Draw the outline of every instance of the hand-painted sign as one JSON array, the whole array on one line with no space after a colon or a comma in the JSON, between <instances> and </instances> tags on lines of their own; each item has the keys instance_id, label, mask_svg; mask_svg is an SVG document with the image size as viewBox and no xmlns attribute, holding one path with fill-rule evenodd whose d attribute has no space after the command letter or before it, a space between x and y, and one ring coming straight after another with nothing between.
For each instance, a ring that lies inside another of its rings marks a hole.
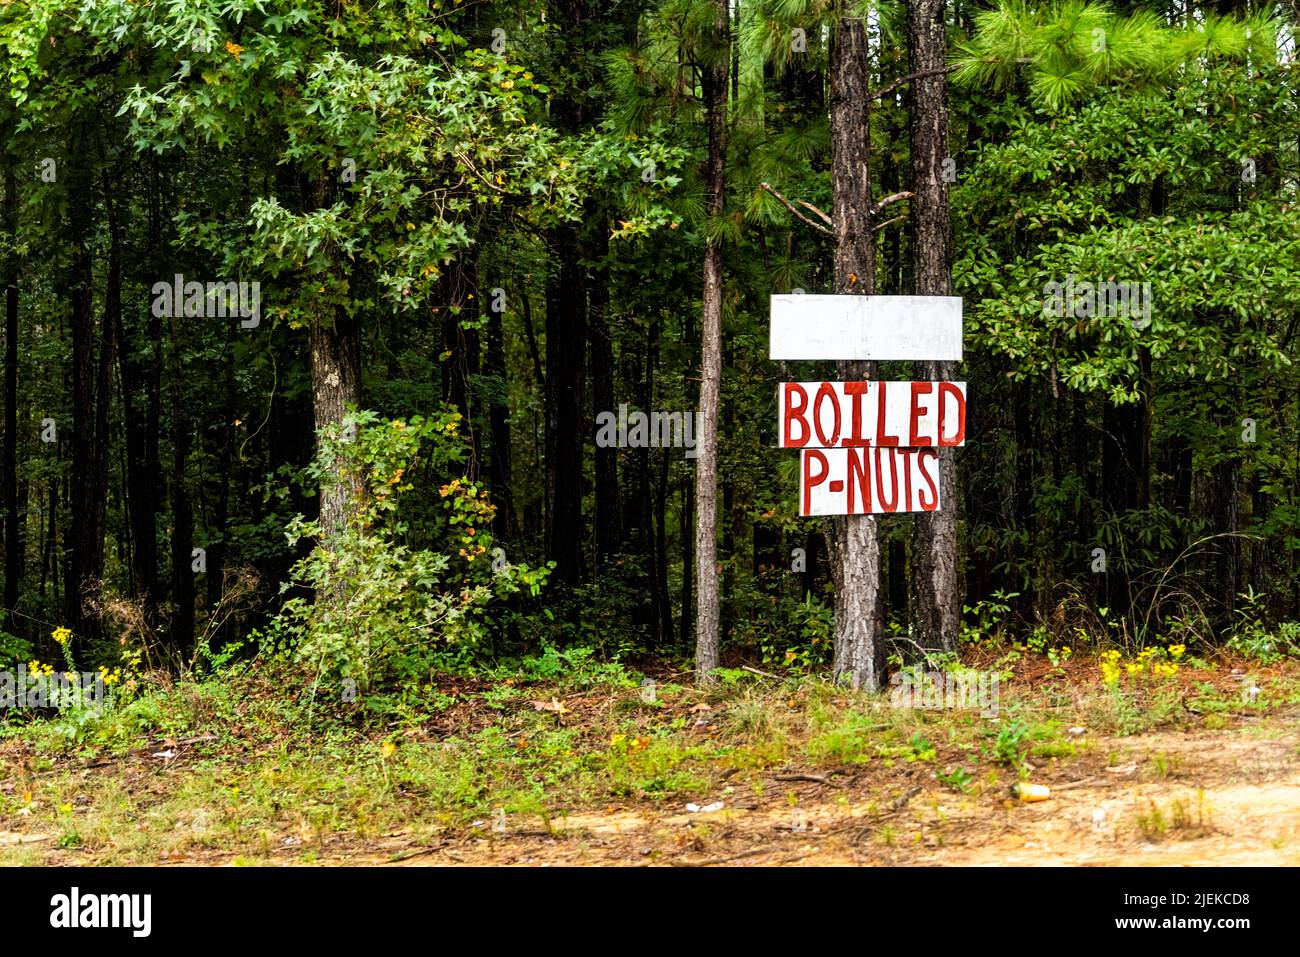
<instances>
[{"instance_id":1,"label":"hand-painted sign","mask_svg":"<svg viewBox=\"0 0 1300 957\"><path fill-rule=\"evenodd\" d=\"M933 448L806 448L801 452L800 489L800 516L870 514L938 510L940 506L938 451Z\"/></svg>"},{"instance_id":2,"label":"hand-painted sign","mask_svg":"<svg viewBox=\"0 0 1300 957\"><path fill-rule=\"evenodd\" d=\"M894 447L961 446L965 444L966 383L919 381L853 381L849 382L787 382L778 387L778 443L781 448Z\"/></svg>"},{"instance_id":3,"label":"hand-painted sign","mask_svg":"<svg viewBox=\"0 0 1300 957\"><path fill-rule=\"evenodd\" d=\"M966 426L966 383L941 381L856 381L848 382L786 382L778 387L778 440L780 447L801 449L800 512L802 516L857 515L939 510L941 504L939 448L964 445ZM770 355L773 360L959 361L962 357L962 303L959 297L906 296L792 295L771 298Z\"/></svg>"}]
</instances>

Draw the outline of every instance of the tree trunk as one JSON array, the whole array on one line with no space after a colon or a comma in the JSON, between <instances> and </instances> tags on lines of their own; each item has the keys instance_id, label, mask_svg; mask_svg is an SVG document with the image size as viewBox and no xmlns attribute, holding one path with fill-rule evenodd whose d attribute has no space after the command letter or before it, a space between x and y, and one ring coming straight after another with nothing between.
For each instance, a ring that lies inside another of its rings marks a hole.
<instances>
[{"instance_id":1,"label":"tree trunk","mask_svg":"<svg viewBox=\"0 0 1300 957\"><path fill-rule=\"evenodd\" d=\"M160 488L159 439L161 356L161 320L149 311L147 339L149 358L147 367L138 355L124 316L118 332L119 360L126 453L126 508L132 544L131 557L132 596L141 603L146 622L156 624L159 583L159 556L156 525ZM160 238L160 207L155 171L151 164L148 199L148 264L151 271L146 286L163 274L158 254ZM137 392L144 391L144 415L140 415Z\"/></svg>"},{"instance_id":2,"label":"tree trunk","mask_svg":"<svg viewBox=\"0 0 1300 957\"><path fill-rule=\"evenodd\" d=\"M109 224L109 246L103 317L100 330L100 345L97 360L95 396L95 447L93 497L91 505L92 533L92 549L89 559L89 579L96 583L96 593L100 592L105 564L105 544L107 520L108 478L113 371L117 361L118 333L122 323L122 240L118 206L113 196L113 186L106 176L104 187Z\"/></svg>"},{"instance_id":3,"label":"tree trunk","mask_svg":"<svg viewBox=\"0 0 1300 957\"><path fill-rule=\"evenodd\" d=\"M617 413L614 376L615 370L615 355L613 345L613 326L610 315L609 272L603 261L608 255L608 220L602 217L598 224L594 251L601 259L592 276L588 332L593 392L593 411ZM595 449L595 559L598 568L619 551L621 543L618 476L618 449L612 446L604 447L597 445Z\"/></svg>"},{"instance_id":4,"label":"tree trunk","mask_svg":"<svg viewBox=\"0 0 1300 957\"><path fill-rule=\"evenodd\" d=\"M470 441L470 457L465 467L467 476L477 479L481 454L479 437L477 433L472 384L478 372L479 346L476 324L479 313L479 294L476 262L458 259L444 275L445 298L442 329L444 359L442 363L443 398L462 413L460 432Z\"/></svg>"},{"instance_id":5,"label":"tree trunk","mask_svg":"<svg viewBox=\"0 0 1300 957\"><path fill-rule=\"evenodd\" d=\"M946 74L940 73L912 80L910 88L909 132L912 168L913 269L916 295L951 296L952 249L948 188L941 175L948 150ZM911 569L916 640L924 651L954 651L959 635L960 596L957 561L957 476L954 448L938 449L939 481L943 499L940 511L916 514L913 529ZM946 0L916 0L908 5L908 37L912 73L943 67L946 53ZM956 365L951 362L923 362L918 365L921 380L950 380Z\"/></svg>"},{"instance_id":6,"label":"tree trunk","mask_svg":"<svg viewBox=\"0 0 1300 957\"><path fill-rule=\"evenodd\" d=\"M355 321L338 313L331 317L314 316L310 324L311 373L315 427L317 431L342 422L349 406L360 403L360 355ZM326 541L345 525L359 493L358 477L347 478L338 473L322 485L320 496L320 522Z\"/></svg>"},{"instance_id":7,"label":"tree trunk","mask_svg":"<svg viewBox=\"0 0 1300 957\"><path fill-rule=\"evenodd\" d=\"M665 648L671 644L674 636L668 573L667 522L666 510L671 449L659 449L659 473L655 494L655 593L659 625L659 646Z\"/></svg>"},{"instance_id":8,"label":"tree trunk","mask_svg":"<svg viewBox=\"0 0 1300 957\"><path fill-rule=\"evenodd\" d=\"M218 444L215 453L216 466L213 477L217 484L212 525L213 535L207 549L206 576L206 601L208 612L214 619L206 628L213 648L223 648L230 636L229 619L221 614L220 605L224 591L229 527L231 472L233 463L234 421L236 414L237 388L234 349L235 324L229 323L226 328L222 413L222 422L216 436ZM214 628L215 623L224 619L226 623Z\"/></svg>"},{"instance_id":9,"label":"tree trunk","mask_svg":"<svg viewBox=\"0 0 1300 957\"><path fill-rule=\"evenodd\" d=\"M691 532L691 518L694 513L694 484L689 476L682 483L681 494L680 531L682 547L681 616L679 622L679 640L682 648L688 647L693 613L694 577L694 542Z\"/></svg>"},{"instance_id":10,"label":"tree trunk","mask_svg":"<svg viewBox=\"0 0 1300 957\"><path fill-rule=\"evenodd\" d=\"M97 374L93 304L93 265L91 251L91 179L83 172L71 175L68 185L68 212L72 253L69 281L71 293L72 379L72 464L69 488L70 524L67 540L64 597L66 624L74 633L70 649L75 660L79 660L92 636L93 618L86 611L85 598L90 597L96 588L95 569L102 566L103 503L96 500L100 484L97 471L102 458L97 452L97 418L95 412L95 394Z\"/></svg>"},{"instance_id":11,"label":"tree trunk","mask_svg":"<svg viewBox=\"0 0 1300 957\"><path fill-rule=\"evenodd\" d=\"M496 538L503 541L510 541L515 535L515 520L513 496L511 487L513 478L510 417L509 412L509 380L504 348L503 309L496 309L496 303L490 300L486 333L486 374L493 382L488 402L488 426L490 441L490 479L493 499L496 509L493 520L493 531Z\"/></svg>"},{"instance_id":12,"label":"tree trunk","mask_svg":"<svg viewBox=\"0 0 1300 957\"><path fill-rule=\"evenodd\" d=\"M179 383L174 388L173 420L172 503L171 557L172 561L172 588L173 610L170 625L170 638L180 665L188 661L194 641L195 611L194 607L195 589L192 552L193 546L193 521L189 492L185 480L190 441L190 426L181 407Z\"/></svg>"},{"instance_id":13,"label":"tree trunk","mask_svg":"<svg viewBox=\"0 0 1300 957\"><path fill-rule=\"evenodd\" d=\"M575 584L584 578L583 545L585 538L582 509L584 448L590 434L584 423L587 323L587 291L577 230L568 224L552 230L551 244L558 261L555 275L548 281L546 296L546 494L549 505L547 512L546 553L556 564L550 580L559 585Z\"/></svg>"},{"instance_id":14,"label":"tree trunk","mask_svg":"<svg viewBox=\"0 0 1300 957\"><path fill-rule=\"evenodd\" d=\"M5 550L5 582L4 597L6 630L22 635L26 629L19 626L15 614L23 572L22 525L26 517L25 502L20 502L18 495L17 468L18 421L17 392L19 311L18 267L16 253L6 256L5 272L4 444L3 473L0 488L4 504ZM17 244L17 191L14 160L10 155L6 161L4 207L5 229L10 239L11 249Z\"/></svg>"},{"instance_id":15,"label":"tree trunk","mask_svg":"<svg viewBox=\"0 0 1300 957\"><path fill-rule=\"evenodd\" d=\"M341 423L350 405L359 406L361 399L361 363L358 326L355 319L336 309L316 311L309 324L310 366L315 428L317 432L329 426ZM326 544L346 524L360 496L360 476L343 476L340 464L334 475L323 481L320 493L320 524ZM306 191L308 211L324 208L329 204L334 185L329 173L321 173Z\"/></svg>"},{"instance_id":16,"label":"tree trunk","mask_svg":"<svg viewBox=\"0 0 1300 957\"><path fill-rule=\"evenodd\" d=\"M703 276L701 354L701 379L696 468L696 550L697 562L696 640L695 664L697 681L708 682L720 662L719 622L720 618L719 574L717 564L717 432L722 364L722 323L723 271L721 246L711 237L706 242ZM708 193L707 212L710 217L721 217L725 206L726 122L729 66L729 25L727 0L713 0L717 46L703 72L702 83L708 138L706 185Z\"/></svg>"},{"instance_id":17,"label":"tree trunk","mask_svg":"<svg viewBox=\"0 0 1300 957\"><path fill-rule=\"evenodd\" d=\"M835 293L872 295L875 284L875 262L870 165L869 57L864 21L847 14L841 18L832 41L830 61ZM874 516L836 516L831 541L831 563L834 582L836 627L833 660L834 678L856 688L879 689L883 670L880 613L880 549ZM874 363L857 361L838 362L838 376L844 381L864 381L875 375Z\"/></svg>"}]
</instances>

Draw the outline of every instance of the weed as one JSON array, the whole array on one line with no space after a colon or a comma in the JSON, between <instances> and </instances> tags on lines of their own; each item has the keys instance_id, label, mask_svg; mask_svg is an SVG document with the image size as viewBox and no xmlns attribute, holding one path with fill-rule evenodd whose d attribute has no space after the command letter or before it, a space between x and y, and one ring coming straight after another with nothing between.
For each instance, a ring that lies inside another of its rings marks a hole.
<instances>
[{"instance_id":1,"label":"weed","mask_svg":"<svg viewBox=\"0 0 1300 957\"><path fill-rule=\"evenodd\" d=\"M1181 798L1175 798L1166 813L1154 800L1148 800L1146 810L1137 812L1136 820L1136 831L1145 841L1156 842L1171 836L1189 840L1205 836L1213 831L1203 789L1197 791L1194 803Z\"/></svg>"},{"instance_id":2,"label":"weed","mask_svg":"<svg viewBox=\"0 0 1300 957\"><path fill-rule=\"evenodd\" d=\"M941 783L962 794L970 793L974 779L964 766L960 766L946 773L935 772L936 779Z\"/></svg>"}]
</instances>

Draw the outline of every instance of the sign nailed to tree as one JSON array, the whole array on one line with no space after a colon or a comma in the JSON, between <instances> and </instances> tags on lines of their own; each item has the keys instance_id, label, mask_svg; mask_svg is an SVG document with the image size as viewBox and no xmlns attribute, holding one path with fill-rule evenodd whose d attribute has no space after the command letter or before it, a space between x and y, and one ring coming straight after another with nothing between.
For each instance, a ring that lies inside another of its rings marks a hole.
<instances>
[{"instance_id":1,"label":"sign nailed to tree","mask_svg":"<svg viewBox=\"0 0 1300 957\"><path fill-rule=\"evenodd\" d=\"M908 382L858 381L850 382L787 382L778 388L778 439L780 447L801 449L799 513L804 516L868 514L939 510L941 501L937 448L964 445L966 425L966 384L962 382ZM817 359L894 361L901 360L959 361L962 355L961 302L959 297L819 295L772 296L770 356L777 360Z\"/></svg>"},{"instance_id":2,"label":"sign nailed to tree","mask_svg":"<svg viewBox=\"0 0 1300 957\"><path fill-rule=\"evenodd\" d=\"M933 448L807 448L801 453L800 514L806 516L884 513L939 510L940 502L938 451Z\"/></svg>"},{"instance_id":3,"label":"sign nailed to tree","mask_svg":"<svg viewBox=\"0 0 1300 957\"><path fill-rule=\"evenodd\" d=\"M965 438L965 383L917 381L909 382L857 381L853 382L783 383L778 390L779 425L778 441L781 448L894 447L963 446Z\"/></svg>"},{"instance_id":4,"label":"sign nailed to tree","mask_svg":"<svg viewBox=\"0 0 1300 957\"><path fill-rule=\"evenodd\" d=\"M825 295L796 294L771 296L770 333L770 359L779 360L961 361L962 357L962 304L961 297Z\"/></svg>"}]
</instances>

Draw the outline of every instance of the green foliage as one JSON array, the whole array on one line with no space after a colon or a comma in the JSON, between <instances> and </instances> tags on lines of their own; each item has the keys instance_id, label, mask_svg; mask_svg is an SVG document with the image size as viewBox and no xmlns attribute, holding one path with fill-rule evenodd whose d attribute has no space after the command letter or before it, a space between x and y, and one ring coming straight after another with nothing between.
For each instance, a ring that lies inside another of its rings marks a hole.
<instances>
[{"instance_id":1,"label":"green foliage","mask_svg":"<svg viewBox=\"0 0 1300 957\"><path fill-rule=\"evenodd\" d=\"M384 421L370 411L350 414L339 429L324 437L323 449L311 471L319 480L348 482L355 500L344 526L323 539L320 522L297 517L288 530L289 540L314 539L317 544L295 567L283 590L308 589L315 599L300 594L289 597L269 630L323 677L353 680L365 692L391 679L403 682L418 679L452 650L472 648L488 634L487 606L520 591L537 596L548 571L506 561L493 568L490 525L493 509L486 492L462 476L452 477L466 450L457 432L458 413L448 412L434 417ZM410 530L399 508L401 496L412 489L417 474L434 483L442 479L443 512L423 533L431 547L414 547L406 543Z\"/></svg>"},{"instance_id":2,"label":"green foliage","mask_svg":"<svg viewBox=\"0 0 1300 957\"><path fill-rule=\"evenodd\" d=\"M548 646L540 654L498 664L497 671L500 676L526 681L561 682L576 687L606 686L613 688L629 688L638 686L639 682L619 661L599 661L593 648L580 646L561 649Z\"/></svg>"},{"instance_id":3,"label":"green foliage","mask_svg":"<svg viewBox=\"0 0 1300 957\"><path fill-rule=\"evenodd\" d=\"M1205 13L1197 23L1171 29L1154 11L1139 11L1128 16L1117 14L1109 4L1082 0L1065 0L1044 4L1011 0L975 14L976 32L960 49L956 82L1005 89L1020 70L1028 68L1031 94L1038 105L1056 112L1094 92L1099 84L1107 83L1127 92L1139 91L1179 69L1212 70L1253 56L1257 60L1274 58L1276 25L1265 11L1246 21Z\"/></svg>"},{"instance_id":4,"label":"green foliage","mask_svg":"<svg viewBox=\"0 0 1300 957\"><path fill-rule=\"evenodd\" d=\"M920 761L927 762L935 760L937 753L935 746L918 730L908 741L911 753L907 756L909 761Z\"/></svg>"},{"instance_id":5,"label":"green foliage","mask_svg":"<svg viewBox=\"0 0 1300 957\"><path fill-rule=\"evenodd\" d=\"M29 641L5 631L0 631L0 668L14 668L19 664L31 661L33 657L33 644Z\"/></svg>"},{"instance_id":6,"label":"green foliage","mask_svg":"<svg viewBox=\"0 0 1300 957\"><path fill-rule=\"evenodd\" d=\"M1266 621L1265 610L1262 606L1263 597L1250 590L1242 596L1243 606L1237 610L1238 622L1226 643L1227 649L1267 665L1289 658L1300 658L1300 622L1289 621L1271 625Z\"/></svg>"},{"instance_id":7,"label":"green foliage","mask_svg":"<svg viewBox=\"0 0 1300 957\"><path fill-rule=\"evenodd\" d=\"M959 766L946 773L935 771L935 779L960 794L967 794L971 791L974 780L973 775L963 766Z\"/></svg>"},{"instance_id":8,"label":"green foliage","mask_svg":"<svg viewBox=\"0 0 1300 957\"><path fill-rule=\"evenodd\" d=\"M317 693L354 679L371 708L406 723L452 699L433 679L493 665L619 682L619 661L687 655L693 617L693 466L663 449L618 451L612 490L581 453L577 528L554 528L556 431L583 429L598 400L677 410L697 407L699 252L707 239L724 245L726 350L722 376L720 560L728 654L796 675L825 668L832 652L834 586L823 559L795 579L788 555L831 529L796 517L797 458L770 454L773 407L765 325L771 293L831 290L832 239L790 212L834 212L826 74L843 17L865 19L872 87L907 75L906 3L753 0L733 6L729 49L701 0L584 1L549 10L518 3L382 3L366 10L311 0L169 2L15 0L0 7L4 128L18 193L0 228L0 259L20 280L18 486L27 496L15 636L0 635L0 660L53 652L21 622L68 617L67 556L84 520L66 482L75 443L38 441L37 422L105 421L101 593L139 606L141 626L85 638L81 656L116 664L123 654L218 673L278 643L318 671ZM1300 541L1294 442L1298 420L1294 65L1281 57L1293 12L1238 5L1250 15L1065 0L960 8L947 23L956 69L948 92L955 291L964 298L973 439L959 454L964 655L1013 642L1001 664L1042 653L1063 679L1068 645L1220 644L1270 663L1295 652L1292 554ZM261 280L267 324L251 331L185 317L162 323L140 307L154 279L172 270ZM344 328L354 333L367 411L334 425L317 451L309 436L325 373L312 350ZM910 103L906 85L872 102L867 168L879 195L908 188ZM1045 286L1069 278L1150 282L1150 319L1044 309ZM703 78L724 57L734 65L728 101L725 210L705 215ZM913 519L895 515L879 522L890 577L886 627L899 665L916 652L905 590ZM879 230L876 292L910 293L916 209ZM89 318L70 331L63 290L83 253L91 253ZM578 540L582 559L537 603L547 550ZM107 360L114 387L74 400L63 386ZM348 515L307 521L320 488L343 484ZM616 540L594 544L592 515L613 491ZM209 552L211 572L185 575L185 542ZM579 419L556 423L557 396L581 395ZM830 377L828 363L790 363L783 377ZM758 683L736 666L718 673L724 688ZM41 157L59 160L57 180L29 175ZM141 472L159 491L135 512ZM919 375L908 363L885 363L882 376ZM1090 568L1094 548L1107 552L1107 571ZM118 488L117 462L138 481Z\"/></svg>"},{"instance_id":9,"label":"green foliage","mask_svg":"<svg viewBox=\"0 0 1300 957\"><path fill-rule=\"evenodd\" d=\"M1018 597L1018 593L1005 593L999 589L990 598L978 600L973 606L962 607L965 620L962 625L961 639L964 643L975 644L988 641L997 641L1004 633L1006 617L1011 610L1009 601Z\"/></svg>"},{"instance_id":10,"label":"green foliage","mask_svg":"<svg viewBox=\"0 0 1300 957\"><path fill-rule=\"evenodd\" d=\"M802 599L786 594L774 595L756 588L752 596L754 612L736 630L733 637L738 646L744 648L757 647L764 665L806 671L818 668L829 662L834 632L833 609L820 599L810 594Z\"/></svg>"},{"instance_id":11,"label":"green foliage","mask_svg":"<svg viewBox=\"0 0 1300 957\"><path fill-rule=\"evenodd\" d=\"M1007 717L995 730L989 732L988 750L993 760L1015 769L1021 769L1024 764L1024 757L1030 735L1030 727L1022 721L1013 717Z\"/></svg>"}]
</instances>

